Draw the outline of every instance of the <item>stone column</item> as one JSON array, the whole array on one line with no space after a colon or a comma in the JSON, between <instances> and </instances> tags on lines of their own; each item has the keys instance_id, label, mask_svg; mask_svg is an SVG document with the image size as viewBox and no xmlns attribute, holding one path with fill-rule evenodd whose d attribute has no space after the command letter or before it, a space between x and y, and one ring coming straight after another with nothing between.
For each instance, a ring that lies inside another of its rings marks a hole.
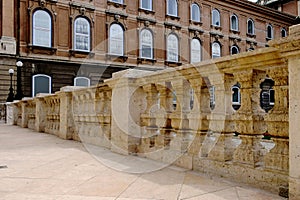
<instances>
[{"instance_id":1,"label":"stone column","mask_svg":"<svg viewBox=\"0 0 300 200\"><path fill-rule=\"evenodd\" d=\"M270 151L265 157L264 162L266 168L278 170L287 174L289 169L288 162L289 164L289 128L288 105L288 70L287 66L283 66L280 68L272 68L268 73L270 77L275 82L273 88L275 92L275 102L274 106L265 117L268 132L271 136L271 137L275 144L274 148L270 150Z\"/></svg>"},{"instance_id":2,"label":"stone column","mask_svg":"<svg viewBox=\"0 0 300 200\"><path fill-rule=\"evenodd\" d=\"M35 98L36 104L36 110L35 117L36 115L35 124L35 130L38 132L44 132L45 130L46 112L46 106L43 97L37 97Z\"/></svg>"},{"instance_id":3,"label":"stone column","mask_svg":"<svg viewBox=\"0 0 300 200\"><path fill-rule=\"evenodd\" d=\"M289 200L300 200L300 168L299 170L300 162L300 140L299 127L300 121L299 123L300 115L300 91L299 87L300 77L300 57L298 53L297 57L289 58L288 62L289 74L289 177L290 175L289 182ZM299 34L299 29L298 32Z\"/></svg>"},{"instance_id":4,"label":"stone column","mask_svg":"<svg viewBox=\"0 0 300 200\"><path fill-rule=\"evenodd\" d=\"M21 127L23 128L27 128L28 126L28 106L27 108L28 103L27 100L22 100L21 102L20 100L22 113L21 122Z\"/></svg>"},{"instance_id":5,"label":"stone column","mask_svg":"<svg viewBox=\"0 0 300 200\"><path fill-rule=\"evenodd\" d=\"M57 93L58 96L60 101L59 104L60 109L59 110L60 121L59 124L59 130L58 135L60 138L67 139L72 139L73 131L74 131L73 127L74 123L73 125L72 105L72 93L69 91L62 91Z\"/></svg>"},{"instance_id":6,"label":"stone column","mask_svg":"<svg viewBox=\"0 0 300 200\"><path fill-rule=\"evenodd\" d=\"M222 161L222 162L232 160L232 158L234 147L232 141L233 132L232 127L232 122L230 117L232 113L231 102L231 85L233 85L232 80L231 82L231 77L225 74L216 74L209 77L210 84L215 87L215 108L211 112L209 116L209 130L213 132L216 137L216 139L212 148L208 154L209 159L213 160Z\"/></svg>"},{"instance_id":7,"label":"stone column","mask_svg":"<svg viewBox=\"0 0 300 200\"><path fill-rule=\"evenodd\" d=\"M263 121L264 111L260 107L260 95L259 80L264 77L265 77L265 73L262 71L247 70L235 73L234 74L235 79L240 83L241 87L241 106L234 116L235 124L235 130L240 134L239 137L241 138L242 142L235 151L234 154L233 161L236 163L248 165L252 167L255 167L261 164L262 160L262 152L261 154L262 146L260 143L260 139L262 138L262 134L266 128Z\"/></svg>"}]
</instances>

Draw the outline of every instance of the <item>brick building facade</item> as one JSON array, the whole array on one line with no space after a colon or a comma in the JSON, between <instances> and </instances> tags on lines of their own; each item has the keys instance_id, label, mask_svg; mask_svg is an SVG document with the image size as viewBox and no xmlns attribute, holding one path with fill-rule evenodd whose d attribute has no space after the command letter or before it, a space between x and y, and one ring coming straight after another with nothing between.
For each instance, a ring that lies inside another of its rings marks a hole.
<instances>
[{"instance_id":1,"label":"brick building facade","mask_svg":"<svg viewBox=\"0 0 300 200\"><path fill-rule=\"evenodd\" d=\"M139 68L147 70L157 70L210 59L260 48L266 46L269 40L286 36L289 25L296 24L296 17L244 0L235 1L169 0L158 1L144 0L24 0L16 1L2 0L1 31L2 35L1 40L2 56L1 78L5 79L0 86L0 101L5 101L8 91L9 83L8 68L16 68L15 63L18 59L24 63L21 70L22 90L24 96L30 97L39 92L56 92L61 87L68 85L83 85L96 84L106 78L110 77L113 72L130 68ZM2 44L8 44L5 48Z\"/></svg>"}]
</instances>

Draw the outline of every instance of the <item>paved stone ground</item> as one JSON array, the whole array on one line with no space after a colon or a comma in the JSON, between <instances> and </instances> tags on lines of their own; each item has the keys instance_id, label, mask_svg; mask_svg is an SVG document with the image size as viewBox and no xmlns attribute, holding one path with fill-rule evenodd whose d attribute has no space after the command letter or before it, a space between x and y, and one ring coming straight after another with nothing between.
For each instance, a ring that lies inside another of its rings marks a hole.
<instances>
[{"instance_id":1,"label":"paved stone ground","mask_svg":"<svg viewBox=\"0 0 300 200\"><path fill-rule=\"evenodd\" d=\"M47 134L34 132L28 129L22 129L18 127L0 124L0 200L103 200L149 199L188 199L211 200L279 200L285 199L276 195L246 186L221 179L212 178L205 175L175 167L167 167L147 173L141 174L133 174L117 171L105 165L89 153L82 144L74 141L68 141L60 139L55 136ZM121 160L119 155L110 154L115 161Z\"/></svg>"}]
</instances>

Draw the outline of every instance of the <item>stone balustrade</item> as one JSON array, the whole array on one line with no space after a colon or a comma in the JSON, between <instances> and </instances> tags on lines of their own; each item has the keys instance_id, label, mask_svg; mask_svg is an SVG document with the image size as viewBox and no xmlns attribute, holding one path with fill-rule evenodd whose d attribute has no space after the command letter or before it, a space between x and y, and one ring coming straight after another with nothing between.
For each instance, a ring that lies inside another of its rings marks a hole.
<instances>
[{"instance_id":1,"label":"stone balustrade","mask_svg":"<svg viewBox=\"0 0 300 200\"><path fill-rule=\"evenodd\" d=\"M33 129L42 132L53 134L65 139L73 139L89 144L104 147L118 153L135 155L227 178L261 187L276 192L290 188L290 199L299 199L300 174L295 165L299 163L299 137L297 133L297 122L291 123L291 110L293 117L298 117L297 106L300 97L297 86L291 86L291 82L300 79L300 72L295 69L297 63L300 67L300 56L299 47L300 37L296 34L300 27L296 26L291 28L291 37L278 41L270 42L270 47L250 52L203 62L196 65L188 65L177 68L170 68L156 72L147 72L136 70L129 70L115 73L112 78L99 85L87 88L65 87L61 91L51 95L41 95L32 99L24 99L7 105L10 123Z\"/></svg>"}]
</instances>

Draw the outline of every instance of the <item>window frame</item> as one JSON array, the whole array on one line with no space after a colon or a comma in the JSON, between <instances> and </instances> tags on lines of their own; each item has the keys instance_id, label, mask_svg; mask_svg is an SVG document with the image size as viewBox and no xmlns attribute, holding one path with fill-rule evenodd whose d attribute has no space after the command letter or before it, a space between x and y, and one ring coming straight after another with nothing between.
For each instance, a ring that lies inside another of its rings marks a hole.
<instances>
[{"instance_id":1,"label":"window frame","mask_svg":"<svg viewBox=\"0 0 300 200\"><path fill-rule=\"evenodd\" d=\"M238 46L236 45L232 45L230 49L231 56L232 55L239 54L240 52L240 50ZM237 53L233 54L233 52L232 52L235 47L237 51Z\"/></svg>"},{"instance_id":2,"label":"window frame","mask_svg":"<svg viewBox=\"0 0 300 200\"><path fill-rule=\"evenodd\" d=\"M170 33L167 37L167 61L170 62L179 62L179 40L178 36L174 33ZM170 48L169 45L170 41L169 43L169 39L172 35L173 36L176 38L177 43L176 47L177 45L177 49L173 48L174 51L173 51L174 54L176 49L176 55L177 55L175 60L170 59L170 57L169 52L173 52L168 49Z\"/></svg>"},{"instance_id":3,"label":"window frame","mask_svg":"<svg viewBox=\"0 0 300 200\"><path fill-rule=\"evenodd\" d=\"M32 97L35 97L35 78L38 77L45 77L49 79L49 87L48 85L49 90L49 94L53 93L52 92L52 77L48 75L44 74L36 74L32 76Z\"/></svg>"},{"instance_id":4,"label":"window frame","mask_svg":"<svg viewBox=\"0 0 300 200\"><path fill-rule=\"evenodd\" d=\"M76 81L79 79L83 79L88 81L88 86L80 86L83 87L90 87L90 79L86 77L75 77L74 80L74 86L79 86L77 85L76 85Z\"/></svg>"},{"instance_id":5,"label":"window frame","mask_svg":"<svg viewBox=\"0 0 300 200\"><path fill-rule=\"evenodd\" d=\"M220 11L218 9L214 8L211 13L212 17L211 16L212 22L211 20L212 26L218 27L221 27L221 18ZM217 15L217 16L213 14L216 13ZM216 23L219 22L219 24Z\"/></svg>"},{"instance_id":6,"label":"window frame","mask_svg":"<svg viewBox=\"0 0 300 200\"><path fill-rule=\"evenodd\" d=\"M255 24L253 19L249 18L247 21L247 34L251 35L255 35ZM251 25L252 29L252 32L249 32L249 22L251 22L252 26Z\"/></svg>"},{"instance_id":7,"label":"window frame","mask_svg":"<svg viewBox=\"0 0 300 200\"><path fill-rule=\"evenodd\" d=\"M236 14L232 14L230 18L230 29L233 31L239 31L239 19L237 15ZM235 22L236 28L233 28L234 24L233 22L233 18L235 18L236 21Z\"/></svg>"},{"instance_id":8,"label":"window frame","mask_svg":"<svg viewBox=\"0 0 300 200\"><path fill-rule=\"evenodd\" d=\"M38 46L42 47L51 48L52 46L53 34L52 36L53 28L53 24L51 15L45 10L38 9L34 11L32 18L32 42L33 46ZM49 29L47 30L46 30L48 34L49 40L47 42L48 44L46 45L40 44L36 42L36 33L37 29L45 29L42 27L36 27L36 24L35 17L37 13L42 13L47 15L44 16L47 16L47 20L49 20L48 25Z\"/></svg>"},{"instance_id":9,"label":"window frame","mask_svg":"<svg viewBox=\"0 0 300 200\"><path fill-rule=\"evenodd\" d=\"M150 2L149 3L150 8L147 8L143 7L143 1L145 0L140 0L140 4L139 8L144 10L151 11L153 10L153 1L151 0L146 0Z\"/></svg>"},{"instance_id":10,"label":"window frame","mask_svg":"<svg viewBox=\"0 0 300 200\"><path fill-rule=\"evenodd\" d=\"M268 23L267 28L266 38L270 40L273 39L274 39L274 30L272 25L270 23L269 25ZM269 37L269 32L270 34L271 37Z\"/></svg>"},{"instance_id":11,"label":"window frame","mask_svg":"<svg viewBox=\"0 0 300 200\"><path fill-rule=\"evenodd\" d=\"M285 28L281 28L281 36L282 38L287 37L287 30ZM283 37L283 33L284 31L284 35Z\"/></svg>"},{"instance_id":12,"label":"window frame","mask_svg":"<svg viewBox=\"0 0 300 200\"><path fill-rule=\"evenodd\" d=\"M153 32L149 29L147 28L145 28L141 30L139 36L139 44L140 44L139 46L140 58L151 59L155 58L154 57L154 50L153 46L154 42ZM147 44L144 46L150 46L151 51L151 56L149 57L143 56L143 43L144 45L142 35L142 34L145 30L146 31L150 33L151 37L151 44L149 44L151 45Z\"/></svg>"},{"instance_id":13,"label":"window frame","mask_svg":"<svg viewBox=\"0 0 300 200\"><path fill-rule=\"evenodd\" d=\"M202 47L201 40L198 38L193 38L190 43L190 62L191 64L201 62L202 60ZM199 52L199 56L200 60L198 61L193 61L193 56L194 54L192 53L196 51L197 50L193 50L193 41L196 40L199 42L200 48L199 50L197 48L198 53Z\"/></svg>"},{"instance_id":14,"label":"window frame","mask_svg":"<svg viewBox=\"0 0 300 200\"><path fill-rule=\"evenodd\" d=\"M114 3L123 4L124 4L124 0L107 0Z\"/></svg>"},{"instance_id":15,"label":"window frame","mask_svg":"<svg viewBox=\"0 0 300 200\"><path fill-rule=\"evenodd\" d=\"M125 33L124 29L122 25L118 23L112 23L109 28L109 36L108 43L109 41L108 49L109 55L120 56L124 56L125 48L124 50L125 46ZM111 49L112 41L116 42L118 39L121 44L122 44L121 53L112 53L112 47ZM117 38L119 37L112 38L112 27L114 26L118 26L122 32L122 34L118 34L116 35L120 35L123 37L121 38Z\"/></svg>"},{"instance_id":16,"label":"window frame","mask_svg":"<svg viewBox=\"0 0 300 200\"><path fill-rule=\"evenodd\" d=\"M196 22L201 22L201 13L200 6L196 3L192 3L191 6L191 10L190 8L191 12L190 17L191 21ZM198 19L195 19L193 16L194 12L193 11L193 7L197 6L195 7L197 7L197 13L198 11L197 15L198 13Z\"/></svg>"},{"instance_id":17,"label":"window frame","mask_svg":"<svg viewBox=\"0 0 300 200\"><path fill-rule=\"evenodd\" d=\"M221 44L219 42L215 41L214 41L211 46L211 53L212 59L221 57L222 55L222 51ZM213 47L214 49L214 44L217 44L219 48L219 56L213 56L216 55L215 53L214 55L214 51Z\"/></svg>"},{"instance_id":18,"label":"window frame","mask_svg":"<svg viewBox=\"0 0 300 200\"><path fill-rule=\"evenodd\" d=\"M241 105L241 94L240 87L238 85L233 85L231 88L232 94L231 98L232 96L231 102L232 100L232 105ZM234 89L237 89L238 101L234 101L234 98L233 97L235 93L234 94Z\"/></svg>"},{"instance_id":19,"label":"window frame","mask_svg":"<svg viewBox=\"0 0 300 200\"><path fill-rule=\"evenodd\" d=\"M166 0L167 2L167 12L166 12L168 16L178 17L178 0ZM175 7L174 6L175 11L172 11L176 13L174 14L169 12L170 10L170 4L169 6L170 2L171 1L174 3Z\"/></svg>"},{"instance_id":20,"label":"window frame","mask_svg":"<svg viewBox=\"0 0 300 200\"><path fill-rule=\"evenodd\" d=\"M78 17L74 20L73 31L73 48L75 51L90 52L91 50L91 25L89 20L84 17ZM76 37L77 35L87 37L88 35L88 48L87 50L78 48L76 48L77 40L76 42ZM79 20L85 20L83 21L87 22L88 28L88 32L87 34L79 33L76 32L77 24L75 23Z\"/></svg>"}]
</instances>

